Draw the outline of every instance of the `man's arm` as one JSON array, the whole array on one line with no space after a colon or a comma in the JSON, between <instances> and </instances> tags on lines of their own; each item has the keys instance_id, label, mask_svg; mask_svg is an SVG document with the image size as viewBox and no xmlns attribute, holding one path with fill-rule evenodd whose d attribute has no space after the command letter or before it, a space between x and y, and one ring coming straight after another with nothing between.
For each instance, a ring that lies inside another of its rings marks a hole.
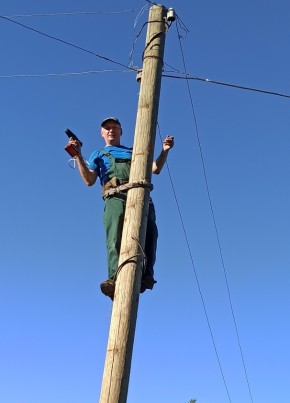
<instances>
[{"instance_id":1,"label":"man's arm","mask_svg":"<svg viewBox=\"0 0 290 403\"><path fill-rule=\"evenodd\" d=\"M97 173L94 171L89 169L82 155L81 154L81 147L78 141L73 139L74 138L70 138L69 143L70 144L75 145L73 146L77 149L78 153L75 157L75 159L77 163L80 174L82 178L86 185L91 186L96 182L97 178Z\"/></svg>"},{"instance_id":2,"label":"man's arm","mask_svg":"<svg viewBox=\"0 0 290 403\"><path fill-rule=\"evenodd\" d=\"M152 171L153 174L159 174L161 171L166 161L169 150L174 146L174 137L172 136L167 136L163 142L163 145L162 150L160 154L157 159L153 162Z\"/></svg>"}]
</instances>

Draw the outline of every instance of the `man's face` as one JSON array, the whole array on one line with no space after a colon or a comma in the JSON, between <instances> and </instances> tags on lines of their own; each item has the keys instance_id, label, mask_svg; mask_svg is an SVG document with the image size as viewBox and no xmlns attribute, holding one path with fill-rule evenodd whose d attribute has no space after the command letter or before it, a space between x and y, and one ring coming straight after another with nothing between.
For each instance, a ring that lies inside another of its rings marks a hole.
<instances>
[{"instance_id":1,"label":"man's face","mask_svg":"<svg viewBox=\"0 0 290 403\"><path fill-rule=\"evenodd\" d=\"M120 125L116 122L112 120L108 120L101 129L101 136L102 136L104 140L106 145L111 145L113 146L120 145L120 138L122 134L122 130Z\"/></svg>"}]
</instances>

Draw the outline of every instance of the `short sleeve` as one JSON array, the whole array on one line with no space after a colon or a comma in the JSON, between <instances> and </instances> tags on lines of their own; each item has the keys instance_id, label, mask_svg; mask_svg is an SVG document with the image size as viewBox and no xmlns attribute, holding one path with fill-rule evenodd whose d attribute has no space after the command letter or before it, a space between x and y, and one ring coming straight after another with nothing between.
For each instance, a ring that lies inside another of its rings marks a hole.
<instances>
[{"instance_id":1,"label":"short sleeve","mask_svg":"<svg viewBox=\"0 0 290 403\"><path fill-rule=\"evenodd\" d=\"M91 170L98 171L98 167L97 160L99 155L98 155L99 153L95 151L96 152L93 152L89 158L88 162L89 164L88 163L88 168Z\"/></svg>"}]
</instances>

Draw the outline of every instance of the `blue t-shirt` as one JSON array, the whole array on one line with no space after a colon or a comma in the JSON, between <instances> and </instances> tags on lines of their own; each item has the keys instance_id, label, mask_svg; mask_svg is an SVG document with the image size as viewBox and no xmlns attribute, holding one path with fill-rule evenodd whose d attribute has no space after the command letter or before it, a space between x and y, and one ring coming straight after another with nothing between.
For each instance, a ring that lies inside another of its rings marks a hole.
<instances>
[{"instance_id":1,"label":"blue t-shirt","mask_svg":"<svg viewBox=\"0 0 290 403\"><path fill-rule=\"evenodd\" d=\"M107 182L107 173L110 167L110 161L108 157L100 150L92 153L89 159L89 164L88 168L95 171L99 177L102 185ZM132 148L124 147L126 146L108 146L102 147L115 158L124 159L132 159Z\"/></svg>"}]
</instances>

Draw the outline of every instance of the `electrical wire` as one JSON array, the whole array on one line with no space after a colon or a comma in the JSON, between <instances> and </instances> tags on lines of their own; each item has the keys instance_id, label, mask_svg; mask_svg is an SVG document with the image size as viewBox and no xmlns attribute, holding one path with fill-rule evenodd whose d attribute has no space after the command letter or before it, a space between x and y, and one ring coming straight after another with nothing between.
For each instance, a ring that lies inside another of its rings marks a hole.
<instances>
[{"instance_id":1,"label":"electrical wire","mask_svg":"<svg viewBox=\"0 0 290 403\"><path fill-rule=\"evenodd\" d=\"M129 64L127 65L132 66L133 64L133 55L135 47L135 45L138 39L146 25L150 23L147 20L142 26L137 35L135 35L135 39L132 46L132 49L129 55ZM163 33L166 33L166 31L161 31L161 32L157 34L148 41L143 52L143 57L147 47L151 44L149 43L154 40L156 36L158 36ZM144 9L144 6L142 10L142 15L143 13L147 8L146 5ZM167 29L168 29L172 26L169 23ZM134 25L134 30L136 26L136 22ZM157 21L150 21L151 23ZM171 65L170 67L173 69L174 69ZM178 72L179 71L175 69L175 71L176 71ZM164 63L163 59L162 62Z\"/></svg>"},{"instance_id":2,"label":"electrical wire","mask_svg":"<svg viewBox=\"0 0 290 403\"><path fill-rule=\"evenodd\" d=\"M138 72L139 67L133 67L131 61L128 66L122 65L128 70L118 70L108 69L92 71L73 72L55 73L33 74L20 74L4 75L0 75L0 79L11 78L33 78L37 77L39 78L43 77L72 76L88 75L92 74L113 72L118 73L123 73ZM189 80L194 80L201 81L234 88L239 89L261 93L268 95L279 96L279 97L290 98L290 95L271 91L264 90L256 88L243 86L235 84L226 83L214 80L206 79L208 78L193 77L188 74L181 76L168 75L163 73L161 77ZM172 66L164 62L164 64L172 69L176 72L179 72L179 70ZM165 71L168 73L169 71Z\"/></svg>"},{"instance_id":3,"label":"electrical wire","mask_svg":"<svg viewBox=\"0 0 290 403\"><path fill-rule=\"evenodd\" d=\"M229 400L231 403L231 398L229 392L229 391L221 363L214 336L210 323L206 307L201 288L199 282L193 259L193 258L190 247L185 228L184 222L182 217L176 194L174 188L173 189L173 191L178 210L181 221L184 234L186 241L187 246L195 276L198 288L202 303L204 312L209 330L211 337L215 353L223 381L227 394ZM190 99L192 107L195 124L195 125L197 129L197 122L195 112L193 107L193 103L192 98L190 92ZM173 184L171 182L171 186L173 187ZM199 141L199 135L198 137L198 143ZM171 177L170 172L169 175Z\"/></svg>"},{"instance_id":4,"label":"electrical wire","mask_svg":"<svg viewBox=\"0 0 290 403\"><path fill-rule=\"evenodd\" d=\"M136 28L137 24L139 20L143 14L148 8L148 5L144 5L138 13L135 19L134 24L134 31Z\"/></svg>"},{"instance_id":5,"label":"electrical wire","mask_svg":"<svg viewBox=\"0 0 290 403\"><path fill-rule=\"evenodd\" d=\"M133 56L135 48L135 45L144 28L147 24L147 23L148 22L144 23L138 33L138 34L135 35L135 38L132 45L132 48L129 54L129 61L128 66L132 67L133 65Z\"/></svg>"},{"instance_id":6,"label":"electrical wire","mask_svg":"<svg viewBox=\"0 0 290 403\"><path fill-rule=\"evenodd\" d=\"M131 71L125 70L120 70L107 69L103 70L87 71L78 72L74 72L54 73L34 74L22 74L4 75L0 75L0 79L3 78L34 78L53 77L63 77L74 76L89 75L103 73L109 73L107 72L114 73L131 73Z\"/></svg>"},{"instance_id":7,"label":"electrical wire","mask_svg":"<svg viewBox=\"0 0 290 403\"><path fill-rule=\"evenodd\" d=\"M217 360L227 394L230 403L232 401L229 392L222 367L214 336L207 311L205 301L195 266L193 256L190 245L186 230L184 221L179 203L173 182L172 176L169 167L167 160L166 165L175 201L180 219L183 232L193 270L202 304L207 324L210 334L214 349ZM159 130L159 135L162 142L160 132L160 128Z\"/></svg>"},{"instance_id":8,"label":"electrical wire","mask_svg":"<svg viewBox=\"0 0 290 403\"><path fill-rule=\"evenodd\" d=\"M3 17L12 18L16 18L33 17L62 16L78 16L82 15L82 16L86 15L111 14L121 14L136 11L133 9L127 9L129 10L115 11L107 11L103 12L99 11L93 12L72 12L52 13L43 13L25 14L21 14L7 15Z\"/></svg>"},{"instance_id":9,"label":"electrical wire","mask_svg":"<svg viewBox=\"0 0 290 403\"><path fill-rule=\"evenodd\" d=\"M179 15L176 14L177 22L179 25L181 30L182 29L184 31L186 35L190 32L188 28L187 28L185 24L179 16Z\"/></svg>"},{"instance_id":10,"label":"electrical wire","mask_svg":"<svg viewBox=\"0 0 290 403\"><path fill-rule=\"evenodd\" d=\"M186 73L185 75L179 76L170 75L162 74L162 77L178 79L189 80L193 80L200 81L208 83L235 88L238 89L256 92L271 95L288 98L290 98L290 95L277 92L270 91L252 87L244 86L236 84L233 84L215 80L211 80L211 79L192 76Z\"/></svg>"},{"instance_id":11,"label":"electrical wire","mask_svg":"<svg viewBox=\"0 0 290 403\"><path fill-rule=\"evenodd\" d=\"M57 41L82 51L90 54L94 56L118 65L134 71L136 70L127 66L121 63L109 58L102 55L97 54L94 52L74 44L64 40L38 30L21 23L13 20L7 17L1 16L0 17L0 18L4 19L15 24L32 31L41 35Z\"/></svg>"},{"instance_id":12,"label":"electrical wire","mask_svg":"<svg viewBox=\"0 0 290 403\"><path fill-rule=\"evenodd\" d=\"M149 0L145 0L147 3L158 6L162 6L161 5L156 3Z\"/></svg>"},{"instance_id":13,"label":"electrical wire","mask_svg":"<svg viewBox=\"0 0 290 403\"><path fill-rule=\"evenodd\" d=\"M207 177L207 173L201 144L195 111L191 92L188 80L186 82L193 116L195 125L198 145L201 158L203 172L204 176L208 199L209 203L214 226L218 245L224 276L228 295L229 303L234 324L236 333L237 340L245 375L246 380L251 401L253 403L253 400L248 376L241 344L240 339L239 332L233 306L229 284L224 260L223 255L219 233L216 220ZM178 20L176 25L177 29L177 33L180 45L184 69L186 73L186 67L185 58L181 42L181 38L179 34L178 25ZM226 385L224 375L223 377L227 392L228 390ZM228 396L230 400L230 397L228 392Z\"/></svg>"},{"instance_id":14,"label":"electrical wire","mask_svg":"<svg viewBox=\"0 0 290 403\"><path fill-rule=\"evenodd\" d=\"M188 80L193 80L200 81L233 88L238 89L260 93L269 95L282 97L290 99L290 95L282 93L246 86L219 81L206 78L199 77L193 76L187 73L180 73L179 70L165 63L163 64L168 66L181 75L177 76L177 75L162 74L162 77L169 78ZM133 67L132 55L134 50L135 42L129 55L129 64L127 65L116 61L108 57L99 54L64 40L48 34L13 20L6 16L0 16L1 18L18 25L24 28L49 38L60 42L66 45L70 46L87 53L112 63L123 67L134 72L138 72L138 67ZM39 77L62 75L64 76L69 75L91 74L91 72L83 72L81 73L67 73L53 74L53 73L45 75L40 74L34 75L35 74L29 75L24 74L16 75L1 75L0 78ZM182 29L189 33L189 31L183 23ZM137 36L139 36L141 32L146 24L144 24L141 30ZM176 21L180 21L179 16ZM154 4L148 0L145 1ZM103 70L106 71L113 71L111 70Z\"/></svg>"}]
</instances>

